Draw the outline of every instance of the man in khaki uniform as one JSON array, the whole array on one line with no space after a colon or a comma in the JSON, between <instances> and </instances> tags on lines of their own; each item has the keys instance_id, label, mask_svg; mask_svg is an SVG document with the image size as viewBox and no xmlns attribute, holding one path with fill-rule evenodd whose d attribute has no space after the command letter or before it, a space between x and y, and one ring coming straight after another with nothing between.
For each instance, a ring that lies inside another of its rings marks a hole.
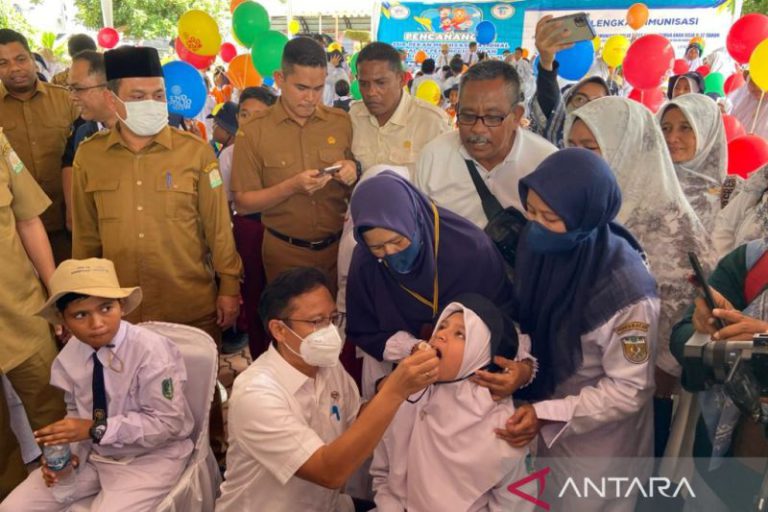
<instances>
[{"instance_id":1,"label":"man in khaki uniform","mask_svg":"<svg viewBox=\"0 0 768 512\"><path fill-rule=\"evenodd\" d=\"M282 271L301 266L313 266L325 271L332 283L336 283L336 263L339 240L351 187L357 180L357 165L351 154L352 132L349 117L344 111L323 106L322 99L326 73L326 59L324 49L314 40L301 37L289 41L284 50L281 71L276 73L276 82L282 93L277 103L266 111L255 115L238 131L234 151L232 173L232 188L237 211L244 213L260 212L266 229L263 246L263 259L267 278L270 282ZM325 173L319 171L330 166L341 166L336 171Z\"/></svg>"},{"instance_id":2,"label":"man in khaki uniform","mask_svg":"<svg viewBox=\"0 0 768 512\"><path fill-rule=\"evenodd\" d=\"M73 258L103 257L114 261L120 282L126 287L141 286L144 292L144 301L126 320L133 322L157 320L186 324L203 329L219 342L222 330L234 324L239 308L239 287L242 265L234 245L228 208L216 157L209 145L194 135L169 127L165 88L158 54L154 48L123 47L104 53L106 76L113 94L110 98L119 120L115 129L101 131L80 144L73 165Z\"/></svg>"},{"instance_id":3,"label":"man in khaki uniform","mask_svg":"<svg viewBox=\"0 0 768 512\"><path fill-rule=\"evenodd\" d=\"M40 278L47 283L54 270L54 261L43 225L39 217L51 203L25 167L0 129L0 250L3 260L0 270L0 373L8 378L23 404L32 429L40 428L62 418L65 414L63 397L59 391L49 385L51 365L56 355L56 347L49 328L44 320L33 315L46 301L46 293ZM0 380L0 501L27 476L19 445L11 429L9 412L3 388L4 381Z\"/></svg>"},{"instance_id":4,"label":"man in khaki uniform","mask_svg":"<svg viewBox=\"0 0 768 512\"><path fill-rule=\"evenodd\" d=\"M59 262L71 257L71 241L65 226L65 210L62 183L62 158L73 121L79 116L78 109L71 103L67 89L42 82L37 78L35 62L25 37L11 29L0 29L0 124L12 146L26 167L53 203L41 216L53 248L55 260Z\"/></svg>"}]
</instances>

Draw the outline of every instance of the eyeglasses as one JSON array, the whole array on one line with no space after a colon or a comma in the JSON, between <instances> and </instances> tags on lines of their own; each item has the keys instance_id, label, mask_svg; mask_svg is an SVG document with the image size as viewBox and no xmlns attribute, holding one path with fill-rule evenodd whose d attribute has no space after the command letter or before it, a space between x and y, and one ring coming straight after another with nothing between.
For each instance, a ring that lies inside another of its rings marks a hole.
<instances>
[{"instance_id":1,"label":"eyeglasses","mask_svg":"<svg viewBox=\"0 0 768 512\"><path fill-rule=\"evenodd\" d=\"M328 317L324 317L314 320L309 320L289 318L282 318L281 321L286 322L296 322L310 324L312 325L314 331L324 328L332 324L338 327L342 324L345 318L345 313L334 313Z\"/></svg>"},{"instance_id":2,"label":"eyeglasses","mask_svg":"<svg viewBox=\"0 0 768 512\"><path fill-rule=\"evenodd\" d=\"M485 127L499 127L510 114L500 115L491 115L479 116L474 114L464 113L460 112L457 116L457 122L462 125L469 126L474 126L477 121L481 120Z\"/></svg>"},{"instance_id":3,"label":"eyeglasses","mask_svg":"<svg viewBox=\"0 0 768 512\"><path fill-rule=\"evenodd\" d=\"M583 93L575 93L571 98L569 102L569 106L570 106L574 109L579 108L584 105L594 100L599 99L599 97L591 97Z\"/></svg>"},{"instance_id":4,"label":"eyeglasses","mask_svg":"<svg viewBox=\"0 0 768 512\"><path fill-rule=\"evenodd\" d=\"M78 94L92 89L99 88L107 87L107 83L102 83L104 84L99 84L91 86L84 87L72 86L67 86L67 90L72 94Z\"/></svg>"}]
</instances>

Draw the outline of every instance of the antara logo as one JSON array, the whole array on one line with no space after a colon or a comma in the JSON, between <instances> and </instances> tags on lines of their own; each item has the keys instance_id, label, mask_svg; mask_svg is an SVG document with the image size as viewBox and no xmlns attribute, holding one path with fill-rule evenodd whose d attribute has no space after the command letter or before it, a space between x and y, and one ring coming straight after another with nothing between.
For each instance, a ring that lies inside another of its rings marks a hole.
<instances>
[{"instance_id":1,"label":"antara logo","mask_svg":"<svg viewBox=\"0 0 768 512\"><path fill-rule=\"evenodd\" d=\"M545 490L546 482L546 477L550 471L549 467L535 472L520 480L509 485L507 488L510 492L525 500L530 502L537 506L542 508L548 512L550 509L550 505L546 502L540 499L539 499ZM538 495L535 497L528 494L519 488L535 480L538 480Z\"/></svg>"}]
</instances>

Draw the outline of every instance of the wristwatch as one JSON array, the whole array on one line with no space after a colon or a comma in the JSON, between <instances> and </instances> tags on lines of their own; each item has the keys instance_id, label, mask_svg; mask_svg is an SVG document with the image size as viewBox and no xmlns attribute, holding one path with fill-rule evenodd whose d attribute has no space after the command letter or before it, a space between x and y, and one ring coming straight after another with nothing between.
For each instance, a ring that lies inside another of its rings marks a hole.
<instances>
[{"instance_id":1,"label":"wristwatch","mask_svg":"<svg viewBox=\"0 0 768 512\"><path fill-rule=\"evenodd\" d=\"M95 444L99 444L104 435L106 431L107 427L106 421L102 423L96 423L89 429L89 433L90 437Z\"/></svg>"}]
</instances>

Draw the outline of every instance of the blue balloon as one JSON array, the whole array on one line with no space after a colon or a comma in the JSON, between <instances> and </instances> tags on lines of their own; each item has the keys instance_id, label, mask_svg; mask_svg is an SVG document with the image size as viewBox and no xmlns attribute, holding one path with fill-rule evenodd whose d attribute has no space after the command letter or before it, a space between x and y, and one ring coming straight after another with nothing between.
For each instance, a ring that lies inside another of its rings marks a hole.
<instances>
[{"instance_id":1,"label":"blue balloon","mask_svg":"<svg viewBox=\"0 0 768 512\"><path fill-rule=\"evenodd\" d=\"M557 52L555 57L559 65L558 74L565 79L575 81L584 77L591 67L594 59L594 47L591 40L577 42L572 48Z\"/></svg>"},{"instance_id":2,"label":"blue balloon","mask_svg":"<svg viewBox=\"0 0 768 512\"><path fill-rule=\"evenodd\" d=\"M489 44L493 42L496 36L496 27L491 21L485 20L477 24L475 29L476 35L476 39L477 43L482 45Z\"/></svg>"},{"instance_id":3,"label":"blue balloon","mask_svg":"<svg viewBox=\"0 0 768 512\"><path fill-rule=\"evenodd\" d=\"M168 107L169 112L177 114L187 118L192 118L199 114L205 104L207 92L201 73L188 63L180 61L173 61L164 65L163 69Z\"/></svg>"},{"instance_id":4,"label":"blue balloon","mask_svg":"<svg viewBox=\"0 0 768 512\"><path fill-rule=\"evenodd\" d=\"M540 57L541 56L537 55L532 64L532 69L533 75L537 77L539 72L539 67Z\"/></svg>"},{"instance_id":5,"label":"blue balloon","mask_svg":"<svg viewBox=\"0 0 768 512\"><path fill-rule=\"evenodd\" d=\"M271 87L274 85L274 81L273 77L269 76L263 78L263 84L266 86Z\"/></svg>"}]
</instances>

